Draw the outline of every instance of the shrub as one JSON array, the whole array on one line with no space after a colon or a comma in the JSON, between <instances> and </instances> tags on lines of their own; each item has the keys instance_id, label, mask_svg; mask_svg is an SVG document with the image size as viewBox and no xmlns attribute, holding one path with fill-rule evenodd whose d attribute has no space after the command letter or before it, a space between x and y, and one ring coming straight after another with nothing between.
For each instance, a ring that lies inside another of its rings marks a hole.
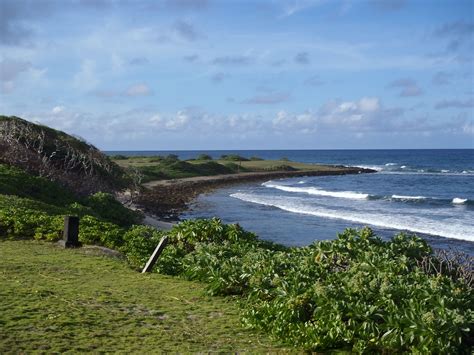
<instances>
[{"instance_id":1,"label":"shrub","mask_svg":"<svg viewBox=\"0 0 474 355\"><path fill-rule=\"evenodd\" d=\"M102 221L92 216L85 216L80 219L79 228L79 240L85 244L96 244L105 246L114 249L119 249L123 243L123 235L125 230L112 223Z\"/></svg>"},{"instance_id":2,"label":"shrub","mask_svg":"<svg viewBox=\"0 0 474 355\"><path fill-rule=\"evenodd\" d=\"M250 160L246 158L236 154L230 154L228 155L222 155L220 159L222 160L233 161L246 161Z\"/></svg>"},{"instance_id":3,"label":"shrub","mask_svg":"<svg viewBox=\"0 0 474 355\"><path fill-rule=\"evenodd\" d=\"M131 266L138 269L144 266L154 250L162 236L161 232L152 227L140 225L135 225L123 234L123 244L119 249L126 255L127 259Z\"/></svg>"},{"instance_id":4,"label":"shrub","mask_svg":"<svg viewBox=\"0 0 474 355\"><path fill-rule=\"evenodd\" d=\"M101 218L121 226L131 226L132 224L136 224L140 222L143 216L139 212L133 211L123 206L120 202L116 200L114 196L108 193L99 192L89 196L84 203L93 210L97 216Z\"/></svg>"},{"instance_id":5,"label":"shrub","mask_svg":"<svg viewBox=\"0 0 474 355\"><path fill-rule=\"evenodd\" d=\"M212 160L212 157L210 155L206 154L201 154L197 156L196 160Z\"/></svg>"},{"instance_id":6,"label":"shrub","mask_svg":"<svg viewBox=\"0 0 474 355\"><path fill-rule=\"evenodd\" d=\"M474 319L472 311L474 295L467 283L453 279L443 274L431 275L418 266L421 260L432 255L432 249L420 238L400 234L385 243L369 229L356 230L348 229L335 240L318 242L304 248L286 248L272 244L266 245L236 225L223 225L218 219L183 222L171 231L169 252L164 259L158 261L157 270L174 275L178 273L187 279L207 282L209 294L245 296L243 321L246 326L262 330L282 340L309 350L348 349L359 352L422 352L452 353L467 351L472 337L471 325Z\"/></svg>"}]
</instances>

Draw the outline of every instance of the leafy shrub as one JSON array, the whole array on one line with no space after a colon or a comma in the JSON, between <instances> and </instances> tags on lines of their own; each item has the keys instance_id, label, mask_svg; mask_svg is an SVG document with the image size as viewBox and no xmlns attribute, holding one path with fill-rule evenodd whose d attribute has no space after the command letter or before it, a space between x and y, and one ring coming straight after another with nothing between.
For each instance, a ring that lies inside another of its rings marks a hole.
<instances>
[{"instance_id":1,"label":"leafy shrub","mask_svg":"<svg viewBox=\"0 0 474 355\"><path fill-rule=\"evenodd\" d=\"M21 169L4 164L0 164L0 194L10 195L14 195L27 198L39 200L44 203L61 206L71 203L76 200L73 194L68 190L53 182L41 177L34 176Z\"/></svg>"},{"instance_id":2,"label":"leafy shrub","mask_svg":"<svg viewBox=\"0 0 474 355\"><path fill-rule=\"evenodd\" d=\"M253 156L248 159L251 161L263 161L264 159L260 157L256 156Z\"/></svg>"},{"instance_id":3,"label":"leafy shrub","mask_svg":"<svg viewBox=\"0 0 474 355\"><path fill-rule=\"evenodd\" d=\"M154 250L162 236L162 234L154 228L148 226L136 225L138 226L133 226L123 234L123 245L119 248L126 256L128 261L132 267L137 268L143 267Z\"/></svg>"},{"instance_id":4,"label":"leafy shrub","mask_svg":"<svg viewBox=\"0 0 474 355\"><path fill-rule=\"evenodd\" d=\"M99 192L89 196L84 203L93 210L97 216L101 217L101 218L121 226L131 226L132 224L136 224L140 222L142 218L141 214L139 212L133 211L123 206L120 202L116 200L114 196L108 193Z\"/></svg>"},{"instance_id":5,"label":"leafy shrub","mask_svg":"<svg viewBox=\"0 0 474 355\"><path fill-rule=\"evenodd\" d=\"M196 158L196 160L212 160L212 157L210 155L206 154L199 154Z\"/></svg>"},{"instance_id":6,"label":"leafy shrub","mask_svg":"<svg viewBox=\"0 0 474 355\"><path fill-rule=\"evenodd\" d=\"M220 159L222 160L233 161L248 161L250 160L246 158L236 154L230 154L228 155L222 155Z\"/></svg>"},{"instance_id":7,"label":"leafy shrub","mask_svg":"<svg viewBox=\"0 0 474 355\"><path fill-rule=\"evenodd\" d=\"M112 223L102 221L92 216L85 216L80 219L79 226L79 240L85 244L96 244L105 246L114 249L118 249L122 246L123 242L124 229Z\"/></svg>"},{"instance_id":8,"label":"leafy shrub","mask_svg":"<svg viewBox=\"0 0 474 355\"><path fill-rule=\"evenodd\" d=\"M242 321L249 327L262 330L290 343L309 350L348 349L359 352L426 352L449 353L467 351L472 334L470 326L473 321L473 292L467 284L439 274L434 277L426 273L418 266L419 262L433 253L425 241L417 237L400 234L387 243L383 241L367 228L359 231L348 229L335 240L319 242L304 248L284 248L272 244L266 245L236 225L224 225L217 219L209 220L186 221L173 229L170 234L171 249L164 259L158 262L157 270L174 275L178 273L188 279L207 282L209 294L242 295L246 297Z\"/></svg>"}]
</instances>

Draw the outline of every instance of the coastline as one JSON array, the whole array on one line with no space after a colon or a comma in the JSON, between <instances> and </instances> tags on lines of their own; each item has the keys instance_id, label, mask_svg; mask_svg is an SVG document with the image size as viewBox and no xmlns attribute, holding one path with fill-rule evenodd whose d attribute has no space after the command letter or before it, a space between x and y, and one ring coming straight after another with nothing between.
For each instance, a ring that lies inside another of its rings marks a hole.
<instances>
[{"instance_id":1,"label":"coastline","mask_svg":"<svg viewBox=\"0 0 474 355\"><path fill-rule=\"evenodd\" d=\"M143 184L144 189L136 201L137 206L141 209L150 220L148 221L151 226L157 221L161 221L167 223L175 221L179 221L179 214L186 210L189 203L191 202L201 194L209 192L216 189L238 184L284 178L311 176L346 175L350 174L375 173L376 171L371 169L356 167L334 166L318 166L313 170L281 171L255 172L186 178L178 179L153 181Z\"/></svg>"}]
</instances>

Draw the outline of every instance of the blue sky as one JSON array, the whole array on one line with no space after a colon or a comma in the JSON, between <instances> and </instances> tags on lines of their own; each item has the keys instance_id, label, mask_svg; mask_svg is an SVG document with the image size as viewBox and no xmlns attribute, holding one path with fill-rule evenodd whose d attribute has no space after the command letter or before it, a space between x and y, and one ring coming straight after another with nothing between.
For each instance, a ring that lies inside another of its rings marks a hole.
<instances>
[{"instance_id":1,"label":"blue sky","mask_svg":"<svg viewBox=\"0 0 474 355\"><path fill-rule=\"evenodd\" d=\"M248 1L226 0L123 1L115 0L0 0L0 114L15 115L81 136L100 148L110 150L248 149L453 148L474 148L474 2L470 0L449 1L423 0L369 0L365 1L329 0Z\"/></svg>"}]
</instances>

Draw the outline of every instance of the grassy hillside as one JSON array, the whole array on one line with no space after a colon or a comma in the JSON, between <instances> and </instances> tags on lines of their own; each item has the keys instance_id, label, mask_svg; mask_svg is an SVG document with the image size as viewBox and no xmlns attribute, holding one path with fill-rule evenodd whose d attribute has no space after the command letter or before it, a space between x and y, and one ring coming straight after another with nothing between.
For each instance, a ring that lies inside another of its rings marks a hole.
<instances>
[{"instance_id":1,"label":"grassy hillside","mask_svg":"<svg viewBox=\"0 0 474 355\"><path fill-rule=\"evenodd\" d=\"M75 193L85 195L101 191L112 191L124 187L125 183L124 171L120 168L98 149L83 140L45 126L40 125L12 116L0 116L0 161L27 171L34 175L44 177L49 180L58 182Z\"/></svg>"},{"instance_id":2,"label":"grassy hillside","mask_svg":"<svg viewBox=\"0 0 474 355\"><path fill-rule=\"evenodd\" d=\"M145 353L168 352L272 352L284 350L266 336L244 330L240 325L238 305L228 298L206 296L202 284L156 274L143 275L130 270L124 262L114 258L96 255L92 249L72 250L62 250L51 244L31 241L0 241L0 353L29 353L39 351L49 353L76 352L128 352Z\"/></svg>"}]
</instances>

